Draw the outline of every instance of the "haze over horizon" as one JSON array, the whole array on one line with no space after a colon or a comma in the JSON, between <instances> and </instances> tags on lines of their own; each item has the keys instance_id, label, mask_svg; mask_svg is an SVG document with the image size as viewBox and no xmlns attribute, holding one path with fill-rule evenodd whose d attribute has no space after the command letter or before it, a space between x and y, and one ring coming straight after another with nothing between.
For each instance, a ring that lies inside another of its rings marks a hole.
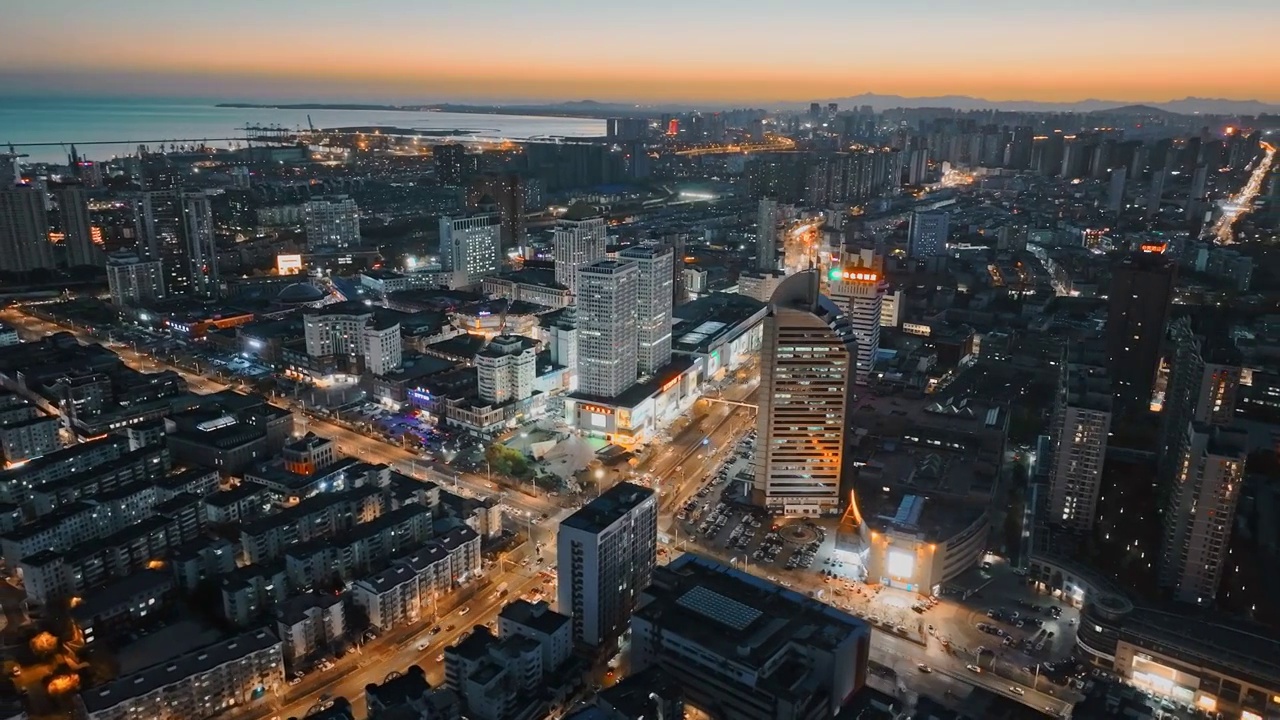
<instances>
[{"instance_id":1,"label":"haze over horizon","mask_svg":"<svg viewBox=\"0 0 1280 720\"><path fill-rule=\"evenodd\" d=\"M963 95L991 101L1075 102L1091 98L1128 102L1154 102L1191 96L1280 103L1274 69L1280 66L1280 47L1271 42L1279 16L1269 1L1241 0L1228 15L1197 0L1134 0L1124 4L1083 0L1066 9L1056 3L977 0L953 8L909 0L889 8L821 0L780 16L762 0L744 0L730 12L658 0L638 11L629 5L557 0L553 10L508 0L490 2L483 13L458 0L440 0L428 8L408 0L382 0L354 13L334 0L318 0L301 9L232 0L213 6L191 0L174 0L161 11L141 0L85 4L67 17L57 5L22 3L6 10L6 29L0 29L0 94L216 97L242 101L547 103L588 99L604 102L769 104L854 96L865 92L909 96ZM1225 49L1210 31L1230 19L1233 44Z\"/></svg>"}]
</instances>

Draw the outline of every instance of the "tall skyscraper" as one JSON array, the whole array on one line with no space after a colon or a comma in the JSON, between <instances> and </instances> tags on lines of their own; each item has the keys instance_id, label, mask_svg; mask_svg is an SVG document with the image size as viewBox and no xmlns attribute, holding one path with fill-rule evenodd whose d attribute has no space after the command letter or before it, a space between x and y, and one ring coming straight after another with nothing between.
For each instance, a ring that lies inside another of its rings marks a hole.
<instances>
[{"instance_id":1,"label":"tall skyscraper","mask_svg":"<svg viewBox=\"0 0 1280 720\"><path fill-rule=\"evenodd\" d=\"M570 207L565 215L557 220L553 236L555 280L566 287L574 294L578 293L577 281L579 269L605 258L608 237L605 220L596 209L588 205L580 203Z\"/></svg>"},{"instance_id":2,"label":"tall skyscraper","mask_svg":"<svg viewBox=\"0 0 1280 720\"><path fill-rule=\"evenodd\" d=\"M578 270L577 314L579 330L578 367L578 392L606 398L616 397L633 385L638 378L637 339L637 313L639 277L639 267L635 261L602 260Z\"/></svg>"},{"instance_id":3,"label":"tall skyscraper","mask_svg":"<svg viewBox=\"0 0 1280 720\"><path fill-rule=\"evenodd\" d=\"M48 222L43 191L35 187L16 186L0 189L0 271L19 272L54 267L53 248L48 239Z\"/></svg>"},{"instance_id":4,"label":"tall skyscraper","mask_svg":"<svg viewBox=\"0 0 1280 720\"><path fill-rule=\"evenodd\" d=\"M1053 448L1048 509L1050 523L1083 533L1092 528L1096 519L1096 508L1101 486L1101 478L1112 418L1110 389L1104 369L1085 365L1070 365L1055 410L1051 429Z\"/></svg>"},{"instance_id":5,"label":"tall skyscraper","mask_svg":"<svg viewBox=\"0 0 1280 720\"><path fill-rule=\"evenodd\" d=\"M557 556L560 570L557 594L559 611L572 616L574 641L596 647L621 637L640 593L651 583L657 557L657 502L653 490L622 481L561 522L557 535Z\"/></svg>"},{"instance_id":6,"label":"tall skyscraper","mask_svg":"<svg viewBox=\"0 0 1280 720\"><path fill-rule=\"evenodd\" d=\"M0 190L6 190L16 185L20 182L22 177L20 168L19 159L25 156L11 152L0 152Z\"/></svg>"},{"instance_id":7,"label":"tall skyscraper","mask_svg":"<svg viewBox=\"0 0 1280 720\"><path fill-rule=\"evenodd\" d=\"M64 246L66 253L66 262L69 267L84 266L101 266L105 260L105 255L94 245L86 197L82 187L74 185L62 187L54 192L57 204L61 230L64 236Z\"/></svg>"},{"instance_id":8,"label":"tall skyscraper","mask_svg":"<svg viewBox=\"0 0 1280 720\"><path fill-rule=\"evenodd\" d=\"M845 481L843 454L853 394L852 389L858 349L848 317L828 298L820 294L818 273L810 271L794 274L781 283L773 295L763 329L757 460L753 502L779 514L820 515L839 513Z\"/></svg>"},{"instance_id":9,"label":"tall skyscraper","mask_svg":"<svg viewBox=\"0 0 1280 720\"><path fill-rule=\"evenodd\" d=\"M673 254L671 248L657 245L629 247L619 253L619 259L635 261L639 269L639 278L637 294L637 360L639 373L650 376L670 362L672 339L672 274Z\"/></svg>"},{"instance_id":10,"label":"tall skyscraper","mask_svg":"<svg viewBox=\"0 0 1280 720\"><path fill-rule=\"evenodd\" d=\"M872 249L863 249L855 253L842 252L840 260L828 273L828 293L832 300L848 317L857 345L855 383L866 385L879 347L881 321L885 296L888 288L883 274L883 259Z\"/></svg>"},{"instance_id":11,"label":"tall skyscraper","mask_svg":"<svg viewBox=\"0 0 1280 720\"><path fill-rule=\"evenodd\" d=\"M1113 266L1108 294L1108 316L1106 328L1106 345L1109 371L1117 404L1115 411L1129 413L1147 408L1150 404L1176 276L1176 265L1160 252L1137 252L1127 254Z\"/></svg>"},{"instance_id":12,"label":"tall skyscraper","mask_svg":"<svg viewBox=\"0 0 1280 720\"><path fill-rule=\"evenodd\" d=\"M1199 605L1212 605L1217 595L1240 492L1244 479L1246 459L1247 433L1194 423L1188 426L1176 474L1168 491L1164 516L1164 536L1160 569L1160 583L1178 600Z\"/></svg>"},{"instance_id":13,"label":"tall skyscraper","mask_svg":"<svg viewBox=\"0 0 1280 720\"><path fill-rule=\"evenodd\" d=\"M185 193L177 189L142 192L136 201L137 234L140 239L143 259L161 261L165 278L165 296L171 297L195 294L209 296L217 295L218 277L216 246L211 205L208 197L201 194Z\"/></svg>"},{"instance_id":14,"label":"tall skyscraper","mask_svg":"<svg viewBox=\"0 0 1280 720\"><path fill-rule=\"evenodd\" d=\"M688 292L684 276L685 262L684 262L686 242L684 234L677 233L666 237L665 244L672 249L673 256L672 265L672 308L677 307L688 300Z\"/></svg>"},{"instance_id":15,"label":"tall skyscraper","mask_svg":"<svg viewBox=\"0 0 1280 720\"><path fill-rule=\"evenodd\" d=\"M1127 172L1125 167L1120 167L1112 170L1109 183L1108 194L1108 210L1114 215L1119 215L1123 209L1124 205Z\"/></svg>"},{"instance_id":16,"label":"tall skyscraper","mask_svg":"<svg viewBox=\"0 0 1280 720\"><path fill-rule=\"evenodd\" d=\"M1239 350L1228 339L1217 342L1194 333L1190 316L1183 316L1169 323L1167 339L1169 373L1161 410L1162 434L1158 459L1164 481L1170 482L1184 449L1182 444L1188 437L1186 430L1192 422L1207 426L1227 426L1233 423L1243 378L1246 373Z\"/></svg>"},{"instance_id":17,"label":"tall skyscraper","mask_svg":"<svg viewBox=\"0 0 1280 720\"><path fill-rule=\"evenodd\" d=\"M1033 128L1026 126L1019 126L1014 128L1008 148L1005 166L1013 169L1020 170L1030 169L1034 133Z\"/></svg>"},{"instance_id":18,"label":"tall skyscraper","mask_svg":"<svg viewBox=\"0 0 1280 720\"><path fill-rule=\"evenodd\" d=\"M495 275L502 267L501 240L501 216L497 213L478 213L463 217L442 216L439 220L440 247L442 263L446 269L465 274L467 285L478 285L486 275Z\"/></svg>"},{"instance_id":19,"label":"tall skyscraper","mask_svg":"<svg viewBox=\"0 0 1280 720\"><path fill-rule=\"evenodd\" d=\"M778 253L779 249L778 236L781 219L777 200L770 198L761 198L758 203L756 239L756 268L765 271L778 269Z\"/></svg>"},{"instance_id":20,"label":"tall skyscraper","mask_svg":"<svg viewBox=\"0 0 1280 720\"><path fill-rule=\"evenodd\" d=\"M945 211L935 211L931 212L916 212L912 214L909 227L909 255L913 258L926 258L946 255L949 236L949 227L950 213Z\"/></svg>"},{"instance_id":21,"label":"tall skyscraper","mask_svg":"<svg viewBox=\"0 0 1280 720\"><path fill-rule=\"evenodd\" d=\"M329 199L315 199L308 201L304 207L305 227L308 247L313 250L320 248L332 248L339 249L357 247L361 245L359 209L355 201L347 196L337 196Z\"/></svg>"},{"instance_id":22,"label":"tall skyscraper","mask_svg":"<svg viewBox=\"0 0 1280 720\"><path fill-rule=\"evenodd\" d=\"M218 267L216 240L214 229L212 208L209 197L201 194L186 194L183 199L183 207L186 242L186 259L188 266L188 275L190 279L189 294L206 297L214 297L220 294L220 277Z\"/></svg>"},{"instance_id":23,"label":"tall skyscraper","mask_svg":"<svg viewBox=\"0 0 1280 720\"><path fill-rule=\"evenodd\" d=\"M132 253L114 253L108 257L106 266L109 291L113 304L119 307L142 305L149 301L165 298L165 291L162 264L157 260L144 260Z\"/></svg>"},{"instance_id":24,"label":"tall skyscraper","mask_svg":"<svg viewBox=\"0 0 1280 720\"><path fill-rule=\"evenodd\" d=\"M433 151L436 167L436 176L439 182L444 185L457 186L462 186L466 153L466 147L458 142L433 146Z\"/></svg>"},{"instance_id":25,"label":"tall skyscraper","mask_svg":"<svg viewBox=\"0 0 1280 720\"><path fill-rule=\"evenodd\" d=\"M910 156L908 172L908 185L924 185L928 180L928 174L929 152L927 148L917 148L911 151Z\"/></svg>"},{"instance_id":26,"label":"tall skyscraper","mask_svg":"<svg viewBox=\"0 0 1280 720\"><path fill-rule=\"evenodd\" d=\"M1162 169L1153 172L1151 178L1151 182L1148 189L1147 200L1146 217L1149 218L1156 216L1159 212L1161 201L1163 197L1164 187L1166 175L1166 171Z\"/></svg>"}]
</instances>

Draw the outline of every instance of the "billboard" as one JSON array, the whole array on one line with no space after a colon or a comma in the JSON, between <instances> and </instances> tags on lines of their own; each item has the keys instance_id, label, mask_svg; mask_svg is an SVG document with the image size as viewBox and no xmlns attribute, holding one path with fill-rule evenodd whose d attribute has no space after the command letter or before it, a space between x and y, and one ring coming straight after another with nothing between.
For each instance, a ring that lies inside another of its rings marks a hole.
<instances>
[{"instance_id":1,"label":"billboard","mask_svg":"<svg viewBox=\"0 0 1280 720\"><path fill-rule=\"evenodd\" d=\"M281 275L288 275L301 273L302 267L302 256L299 254L282 254L277 256L277 272Z\"/></svg>"}]
</instances>

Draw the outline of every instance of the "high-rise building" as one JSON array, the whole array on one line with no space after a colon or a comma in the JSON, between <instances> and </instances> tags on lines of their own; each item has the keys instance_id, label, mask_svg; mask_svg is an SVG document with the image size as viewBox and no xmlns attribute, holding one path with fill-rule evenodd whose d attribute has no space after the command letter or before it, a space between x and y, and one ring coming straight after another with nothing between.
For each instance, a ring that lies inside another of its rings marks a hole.
<instances>
[{"instance_id":1,"label":"high-rise building","mask_svg":"<svg viewBox=\"0 0 1280 720\"><path fill-rule=\"evenodd\" d=\"M66 252L66 262L69 267L101 265L104 259L103 253L94 244L86 197L82 187L74 185L59 188L54 193L58 207L61 228L64 236L64 245Z\"/></svg>"},{"instance_id":2,"label":"high-rise building","mask_svg":"<svg viewBox=\"0 0 1280 720\"><path fill-rule=\"evenodd\" d=\"M927 148L918 148L911 151L910 156L908 172L908 184L917 186L925 184L928 180L928 174L929 152Z\"/></svg>"},{"instance_id":3,"label":"high-rise building","mask_svg":"<svg viewBox=\"0 0 1280 720\"><path fill-rule=\"evenodd\" d=\"M561 522L557 535L557 555L559 566L558 609L572 618L574 641L598 647L622 636L640 593L650 584L657 559L657 502L653 490L623 481L616 485Z\"/></svg>"},{"instance_id":4,"label":"high-rise building","mask_svg":"<svg viewBox=\"0 0 1280 720\"><path fill-rule=\"evenodd\" d=\"M1106 328L1106 346L1109 371L1117 404L1116 411L1129 413L1147 408L1150 404L1176 276L1176 265L1161 252L1137 252L1127 254L1113 266L1108 294L1108 316Z\"/></svg>"},{"instance_id":5,"label":"high-rise building","mask_svg":"<svg viewBox=\"0 0 1280 720\"><path fill-rule=\"evenodd\" d=\"M1212 605L1217 595L1240 492L1245 475L1247 432L1192 423L1188 425L1172 487L1168 488L1164 516L1164 535L1159 579L1177 600L1200 605Z\"/></svg>"},{"instance_id":6,"label":"high-rise building","mask_svg":"<svg viewBox=\"0 0 1280 720\"><path fill-rule=\"evenodd\" d=\"M667 237L665 244L672 249L673 256L672 267L672 308L678 307L689 299L684 274L685 265L684 261L686 242L685 236L679 232Z\"/></svg>"},{"instance_id":7,"label":"high-rise building","mask_svg":"<svg viewBox=\"0 0 1280 720\"><path fill-rule=\"evenodd\" d=\"M1125 167L1120 167L1112 170L1109 183L1108 196L1108 210L1115 215L1119 215L1123 209L1124 205L1127 172Z\"/></svg>"},{"instance_id":8,"label":"high-rise building","mask_svg":"<svg viewBox=\"0 0 1280 720\"><path fill-rule=\"evenodd\" d=\"M437 180L443 185L456 186L462 185L463 180L466 155L466 147L458 142L433 146L433 156L435 160Z\"/></svg>"},{"instance_id":9,"label":"high-rise building","mask_svg":"<svg viewBox=\"0 0 1280 720\"><path fill-rule=\"evenodd\" d=\"M304 336L306 351L309 356L319 358L343 355L362 359L366 370L375 375L384 375L400 366L402 362L401 332L399 323L376 315L371 309L356 300L307 311L304 315Z\"/></svg>"},{"instance_id":10,"label":"high-rise building","mask_svg":"<svg viewBox=\"0 0 1280 720\"><path fill-rule=\"evenodd\" d=\"M562 217L557 220L553 236L555 280L569 289L572 293L577 294L577 276L581 268L604 258L608 238L605 220L596 209L588 205L579 203L570 207Z\"/></svg>"},{"instance_id":11,"label":"high-rise building","mask_svg":"<svg viewBox=\"0 0 1280 720\"><path fill-rule=\"evenodd\" d=\"M533 394L536 375L536 344L533 340L516 335L498 335L474 357L477 374L478 395L482 401L496 405L527 399Z\"/></svg>"},{"instance_id":12,"label":"high-rise building","mask_svg":"<svg viewBox=\"0 0 1280 720\"><path fill-rule=\"evenodd\" d=\"M778 268L778 236L781 219L777 200L770 198L761 198L758 203L756 239L756 268L762 271L771 271Z\"/></svg>"},{"instance_id":13,"label":"high-rise building","mask_svg":"<svg viewBox=\"0 0 1280 720\"><path fill-rule=\"evenodd\" d=\"M949 236L950 213L945 211L935 211L933 212L914 212L911 217L909 228L909 256L913 258L926 258L946 255Z\"/></svg>"},{"instance_id":14,"label":"high-rise building","mask_svg":"<svg viewBox=\"0 0 1280 720\"><path fill-rule=\"evenodd\" d=\"M23 272L37 269L54 267L53 248L48 239L48 221L42 189L32 187L15 186L0 189L0 270L10 272Z\"/></svg>"},{"instance_id":15,"label":"high-rise building","mask_svg":"<svg viewBox=\"0 0 1280 720\"><path fill-rule=\"evenodd\" d=\"M130 305L135 306L165 297L164 277L161 262L157 260L142 260L134 253L116 253L108 256L106 268L110 295L113 303L118 306Z\"/></svg>"},{"instance_id":16,"label":"high-rise building","mask_svg":"<svg viewBox=\"0 0 1280 720\"><path fill-rule=\"evenodd\" d=\"M6 190L20 183L22 177L19 159L25 156L14 153L0 152L0 190Z\"/></svg>"},{"instance_id":17,"label":"high-rise building","mask_svg":"<svg viewBox=\"0 0 1280 720\"><path fill-rule=\"evenodd\" d=\"M467 283L471 285L479 284L485 276L497 274L501 268L502 261L501 244L501 218L499 214L485 212L462 217L442 216L439 221L440 247L442 262L446 270L465 274Z\"/></svg>"},{"instance_id":18,"label":"high-rise building","mask_svg":"<svg viewBox=\"0 0 1280 720\"><path fill-rule=\"evenodd\" d=\"M862 385L867 384L879 346L884 300L888 288L884 277L883 260L873 249L863 249L856 253L842 252L839 263L832 267L828 276L828 293L833 302L847 315L857 344L857 358L854 378L856 383Z\"/></svg>"},{"instance_id":19,"label":"high-rise building","mask_svg":"<svg viewBox=\"0 0 1280 720\"><path fill-rule=\"evenodd\" d=\"M305 227L308 247L313 250L320 248L353 248L361 245L359 209L354 199L346 196L337 196L327 199L315 199L308 201L304 207Z\"/></svg>"},{"instance_id":20,"label":"high-rise building","mask_svg":"<svg viewBox=\"0 0 1280 720\"><path fill-rule=\"evenodd\" d=\"M672 274L673 254L671 248L657 245L627 247L619 253L619 259L635 261L639 269L637 296L637 360L639 373L651 376L670 362L672 339Z\"/></svg>"},{"instance_id":21,"label":"high-rise building","mask_svg":"<svg viewBox=\"0 0 1280 720\"><path fill-rule=\"evenodd\" d=\"M1054 413L1051 439L1053 450L1050 471L1048 523L1083 533L1092 528L1096 519L1096 508L1101 486L1101 479L1112 419L1112 398L1104 369L1085 365L1070 365Z\"/></svg>"},{"instance_id":22,"label":"high-rise building","mask_svg":"<svg viewBox=\"0 0 1280 720\"><path fill-rule=\"evenodd\" d=\"M577 313L575 307L571 306L555 314L546 327L546 346L550 361L569 370L569 377L566 389L569 392L576 392L578 388L578 350L579 342Z\"/></svg>"},{"instance_id":23,"label":"high-rise building","mask_svg":"<svg viewBox=\"0 0 1280 720\"><path fill-rule=\"evenodd\" d=\"M167 297L198 295L212 296L217 294L218 276L216 246L211 205L208 196L170 189L142 192L136 203L137 232L144 260L160 260L165 277L165 293Z\"/></svg>"},{"instance_id":24,"label":"high-rise building","mask_svg":"<svg viewBox=\"0 0 1280 720\"><path fill-rule=\"evenodd\" d=\"M1162 169L1153 171L1151 178L1151 182L1148 189L1147 200L1146 217L1150 218L1158 215L1163 195L1166 176L1166 171Z\"/></svg>"},{"instance_id":25,"label":"high-rise building","mask_svg":"<svg viewBox=\"0 0 1280 720\"><path fill-rule=\"evenodd\" d=\"M189 294L207 297L216 297L220 292L220 277L218 268L217 253L212 207L208 196L198 194L188 194L183 197L183 214L185 225L185 234L187 242L186 253L190 279Z\"/></svg>"},{"instance_id":26,"label":"high-rise building","mask_svg":"<svg viewBox=\"0 0 1280 720\"><path fill-rule=\"evenodd\" d=\"M1169 323L1166 346L1169 350L1167 357L1169 372L1161 408L1162 432L1160 453L1161 476L1167 483L1176 471L1187 435L1186 430L1192 422L1208 426L1227 426L1233 423L1243 380L1250 371L1243 367L1239 350L1229 341L1215 343L1194 333L1190 316L1183 316Z\"/></svg>"},{"instance_id":27,"label":"high-rise building","mask_svg":"<svg viewBox=\"0 0 1280 720\"><path fill-rule=\"evenodd\" d=\"M820 295L818 273L807 271L790 276L779 285L771 300L770 314L765 318L761 351L761 377L756 474L753 502L779 514L819 515L840 512L845 481L843 455L851 407L854 372L858 349L848 317L828 298Z\"/></svg>"},{"instance_id":28,"label":"high-rise building","mask_svg":"<svg viewBox=\"0 0 1280 720\"><path fill-rule=\"evenodd\" d=\"M514 173L505 174L486 174L472 179L468 187L467 200L468 206L485 212L492 211L497 212L501 218L501 245L503 249L511 249L524 245L527 239L526 216L527 192L526 183L523 177Z\"/></svg>"},{"instance_id":29,"label":"high-rise building","mask_svg":"<svg viewBox=\"0 0 1280 720\"><path fill-rule=\"evenodd\" d=\"M636 382L638 375L637 342L637 316L639 267L635 261L601 260L578 270L577 316L578 320L578 390L582 393L607 398L617 397Z\"/></svg>"},{"instance_id":30,"label":"high-rise building","mask_svg":"<svg viewBox=\"0 0 1280 720\"><path fill-rule=\"evenodd\" d=\"M1008 148L1005 165L1010 168L1018 170L1025 170L1030 169L1034 133L1033 128L1026 126L1019 126L1014 128Z\"/></svg>"}]
</instances>

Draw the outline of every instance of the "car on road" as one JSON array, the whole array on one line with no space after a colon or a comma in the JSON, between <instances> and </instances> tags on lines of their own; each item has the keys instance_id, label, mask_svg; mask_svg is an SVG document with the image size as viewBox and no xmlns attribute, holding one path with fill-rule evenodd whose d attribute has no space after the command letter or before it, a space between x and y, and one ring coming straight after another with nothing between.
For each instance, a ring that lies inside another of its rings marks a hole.
<instances>
[{"instance_id":1,"label":"car on road","mask_svg":"<svg viewBox=\"0 0 1280 720\"><path fill-rule=\"evenodd\" d=\"M416 646L416 650L420 652L426 650L430 646L431 642L429 638L418 641Z\"/></svg>"},{"instance_id":2,"label":"car on road","mask_svg":"<svg viewBox=\"0 0 1280 720\"><path fill-rule=\"evenodd\" d=\"M435 658L435 662L439 663L444 661L445 655L444 657L444 653L439 653Z\"/></svg>"},{"instance_id":3,"label":"car on road","mask_svg":"<svg viewBox=\"0 0 1280 720\"><path fill-rule=\"evenodd\" d=\"M967 664L966 667L969 671L976 673L980 673L983 671L979 667L973 664Z\"/></svg>"},{"instance_id":4,"label":"car on road","mask_svg":"<svg viewBox=\"0 0 1280 720\"><path fill-rule=\"evenodd\" d=\"M459 612L460 617L461 616L466 616L470 611L470 610L469 606L464 606Z\"/></svg>"},{"instance_id":5,"label":"car on road","mask_svg":"<svg viewBox=\"0 0 1280 720\"><path fill-rule=\"evenodd\" d=\"M919 671L927 674L933 672L932 668L926 664L921 663L917 665Z\"/></svg>"},{"instance_id":6,"label":"car on road","mask_svg":"<svg viewBox=\"0 0 1280 720\"><path fill-rule=\"evenodd\" d=\"M1023 688L1014 686L1010 686L1009 691L1019 696L1024 696L1025 692Z\"/></svg>"}]
</instances>

